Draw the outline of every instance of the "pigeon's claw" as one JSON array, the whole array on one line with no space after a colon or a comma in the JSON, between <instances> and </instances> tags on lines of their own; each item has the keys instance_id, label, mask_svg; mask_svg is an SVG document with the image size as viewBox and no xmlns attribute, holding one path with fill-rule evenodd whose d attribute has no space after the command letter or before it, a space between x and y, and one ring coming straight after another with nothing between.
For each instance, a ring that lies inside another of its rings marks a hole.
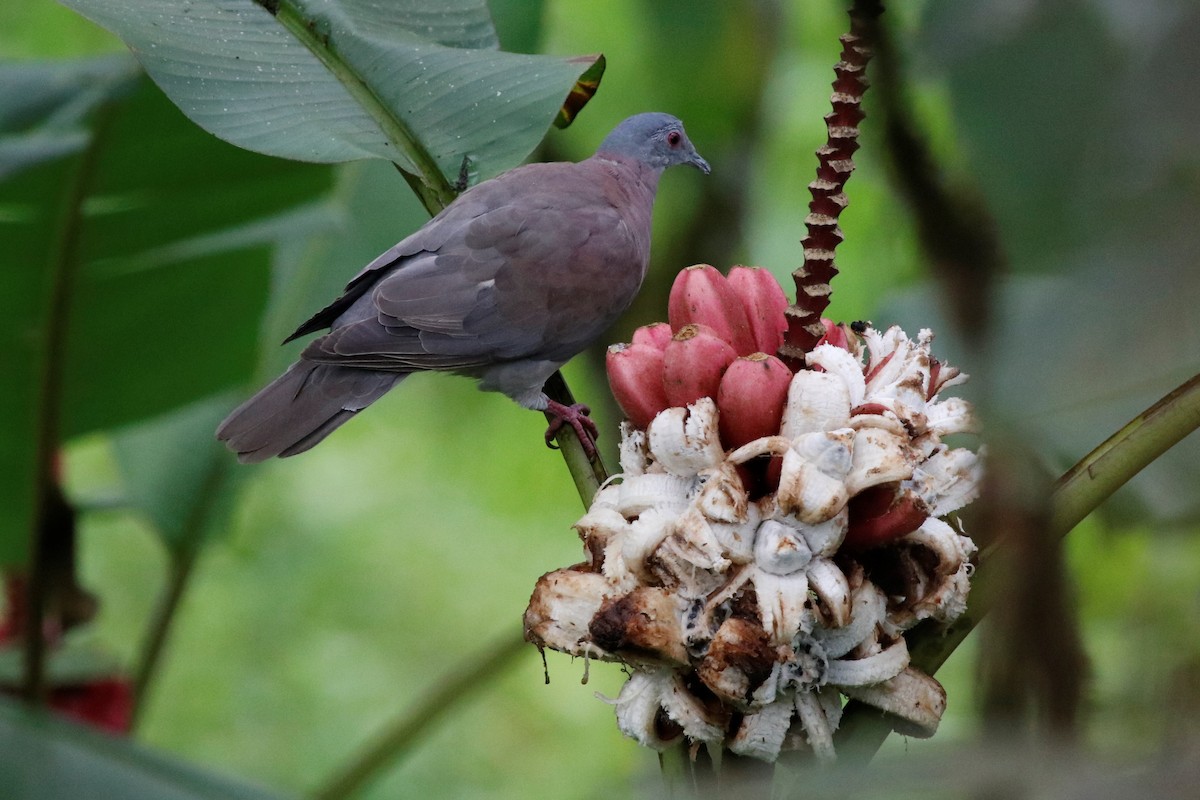
<instances>
[{"instance_id":1,"label":"pigeon's claw","mask_svg":"<svg viewBox=\"0 0 1200 800\"><path fill-rule=\"evenodd\" d=\"M589 460L594 459L597 453L595 443L598 436L598 430L594 421L589 418L590 408L583 403L576 403L569 406L550 400L545 411L553 417L545 433L546 446L556 449L555 438L564 425L570 425L574 430Z\"/></svg>"}]
</instances>

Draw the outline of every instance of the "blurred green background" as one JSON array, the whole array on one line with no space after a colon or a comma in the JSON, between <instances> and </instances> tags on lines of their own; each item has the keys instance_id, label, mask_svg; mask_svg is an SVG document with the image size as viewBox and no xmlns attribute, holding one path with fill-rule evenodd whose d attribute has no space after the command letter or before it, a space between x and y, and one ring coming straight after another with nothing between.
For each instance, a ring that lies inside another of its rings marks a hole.
<instances>
[{"instance_id":1,"label":"blurred green background","mask_svg":"<svg viewBox=\"0 0 1200 800\"><path fill-rule=\"evenodd\" d=\"M308 455L244 468L199 435L297 351L272 344L331 296L362 264L419 225L425 214L389 164L360 162L335 167L292 165L260 178L279 210L302 205L312 217L260 236L252 251L271 266L266 307L222 293L190 297L178 314L218 331L227 315L262 334L239 344L236 381L213 379L221 393L179 409L169 396L194 367L167 342L126 364L126 380L165 394L151 421L73 436L64 452L68 494L81 508L81 580L103 603L86 636L134 669L173 558L162 537L205 534L137 730L138 740L198 764L298 795L313 790L443 678L513 638L536 578L582 557L572 525L582 507L559 456L541 446L542 419L461 379L418 375ZM1195 221L1200 211L1200 67L1194 46L1200 10L1185 0L1123 5L1090 0L1045 4L896 2L885 15L907 75L906 100L950 179L978 193L992 214L1010 269L994 296L995 342L971 364L893 180L869 91L858 168L850 182L831 318L935 328L941 351L970 373L992 424L1025 444L1048 476L1058 475L1131 417L1197 371L1200 360L1200 276ZM603 52L609 65L598 93L570 128L549 132L540 157L580 159L622 118L647 109L679 115L715 174L671 173L663 179L656 211L652 281L612 340L665 315L665 293L676 270L696 262L766 265L790 288L823 126L846 8L838 2L503 1L492 4L506 49L565 55ZM1102 754L1149 756L1167 741L1193 741L1200 665L1200 540L1195 537L1200 451L1193 435L1067 538L1070 595L1089 662L1082 740ZM533 647L480 682L363 796L601 798L655 792L658 760L619 735L609 705L624 679L619 667L546 654L549 686ZM30 60L125 52L121 41L49 0L0 6L0 59ZM971 639L938 674L951 698L941 732L931 743L892 739L889 757L966 741L977 733L976 643ZM576 359L564 373L578 397L594 405L608 453L615 449L617 422L596 353ZM222 181L176 188L203 204L222 204ZM211 141L202 173L238 157L231 147ZM88 331L75 331L81 356L87 358Z\"/></svg>"}]
</instances>

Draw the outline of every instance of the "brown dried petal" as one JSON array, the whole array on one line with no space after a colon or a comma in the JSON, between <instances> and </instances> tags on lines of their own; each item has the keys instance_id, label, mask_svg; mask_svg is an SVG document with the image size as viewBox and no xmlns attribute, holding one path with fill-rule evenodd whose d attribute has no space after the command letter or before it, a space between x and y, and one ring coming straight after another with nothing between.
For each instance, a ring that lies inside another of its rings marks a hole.
<instances>
[{"instance_id":1,"label":"brown dried petal","mask_svg":"<svg viewBox=\"0 0 1200 800\"><path fill-rule=\"evenodd\" d=\"M751 621L739 618L732 618L725 621L716 632L705 656L697 667L697 675L704 684L720 698L740 707L746 704L754 690L768 678L777 660L777 654L766 632Z\"/></svg>"},{"instance_id":2,"label":"brown dried petal","mask_svg":"<svg viewBox=\"0 0 1200 800\"><path fill-rule=\"evenodd\" d=\"M642 586L622 597L606 600L601 606L588 628L591 639L597 646L631 663L673 666L686 666L689 659L682 643L683 638L680 609L675 595L665 588Z\"/></svg>"}]
</instances>

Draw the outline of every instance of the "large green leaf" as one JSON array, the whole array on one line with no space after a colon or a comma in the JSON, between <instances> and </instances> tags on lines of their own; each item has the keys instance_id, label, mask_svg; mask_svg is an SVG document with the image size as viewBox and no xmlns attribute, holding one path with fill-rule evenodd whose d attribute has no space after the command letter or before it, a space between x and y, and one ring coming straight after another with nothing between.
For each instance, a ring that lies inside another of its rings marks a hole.
<instances>
[{"instance_id":1,"label":"large green leaf","mask_svg":"<svg viewBox=\"0 0 1200 800\"><path fill-rule=\"evenodd\" d=\"M212 0L181 5L175 0L63 0L66 4L122 37L158 84L196 123L224 139L252 150L299 160L334 162L374 157L392 161L444 192L468 156L484 178L516 165L534 149L582 76L598 63L595 57L576 59L499 52L485 0L407 0L391 4L362 0ZM590 89L572 102L586 101L599 75L587 74Z\"/></svg>"},{"instance_id":2,"label":"large green leaf","mask_svg":"<svg viewBox=\"0 0 1200 800\"><path fill-rule=\"evenodd\" d=\"M42 63L0 66L0 222L0 249L6 256L5 292L0 293L0 365L6 378L0 409L9 424L0 430L0 501L6 523L0 534L0 563L23 562L37 494L35 476L62 440L81 433L134 421L244 382L257 366L257 333L269 286L269 244L298 230L311 230L324 214L317 203L331 183L330 169L269 159L227 145L194 127L140 74L131 58L118 57L68 64Z\"/></svg>"},{"instance_id":3,"label":"large green leaf","mask_svg":"<svg viewBox=\"0 0 1200 800\"><path fill-rule=\"evenodd\" d=\"M5 376L5 388L0 393L0 415L6 422L0 429L0 487L0 564L23 560L37 496L37 465L47 457L38 446L44 430L51 425L45 394L52 386L50 319L61 274L55 265L62 260L61 230L68 226L73 177L79 173L92 132L82 120L101 104L127 93L137 76L131 61L121 58L70 65L8 66L0 68L0 251L5 252L4 291L0 292L0 373Z\"/></svg>"},{"instance_id":4,"label":"large green leaf","mask_svg":"<svg viewBox=\"0 0 1200 800\"><path fill-rule=\"evenodd\" d=\"M101 734L40 712L25 709L10 700L0 700L0 781L4 797L16 800L108 800L115 798L130 800L281 800L282 795L200 770L123 739Z\"/></svg>"}]
</instances>

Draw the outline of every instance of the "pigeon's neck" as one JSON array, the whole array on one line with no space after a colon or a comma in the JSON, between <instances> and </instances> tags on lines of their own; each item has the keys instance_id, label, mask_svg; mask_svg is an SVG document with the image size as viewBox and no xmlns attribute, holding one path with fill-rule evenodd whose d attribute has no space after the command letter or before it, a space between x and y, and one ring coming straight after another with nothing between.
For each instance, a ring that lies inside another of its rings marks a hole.
<instances>
[{"instance_id":1,"label":"pigeon's neck","mask_svg":"<svg viewBox=\"0 0 1200 800\"><path fill-rule=\"evenodd\" d=\"M659 179L664 171L662 167L652 167L637 159L611 152L599 151L594 157L595 159L612 164L619 168L618 172L629 176L647 192L652 202L657 189Z\"/></svg>"}]
</instances>

